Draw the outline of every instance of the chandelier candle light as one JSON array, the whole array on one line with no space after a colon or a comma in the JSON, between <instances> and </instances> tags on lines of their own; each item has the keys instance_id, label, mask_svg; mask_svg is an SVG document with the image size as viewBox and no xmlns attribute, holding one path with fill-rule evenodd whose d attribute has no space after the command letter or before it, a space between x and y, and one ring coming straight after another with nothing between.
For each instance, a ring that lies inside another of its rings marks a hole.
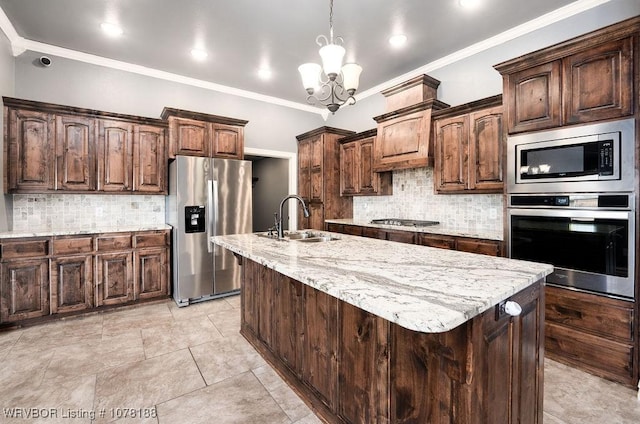
<instances>
[{"instance_id":1,"label":"chandelier candle light","mask_svg":"<svg viewBox=\"0 0 640 424\"><path fill-rule=\"evenodd\" d=\"M316 39L316 43L322 47L318 50L322 60L322 67L315 63L305 63L298 67L304 87L308 93L307 102L312 105L318 103L326 106L333 114L344 104L355 104L356 100L353 96L358 88L360 74L363 70L357 63L349 63L342 65L345 50L343 46L344 42L342 37L334 37L333 30L333 0L330 0L330 13L329 20L330 28L328 40L325 35L319 35Z\"/></svg>"}]
</instances>

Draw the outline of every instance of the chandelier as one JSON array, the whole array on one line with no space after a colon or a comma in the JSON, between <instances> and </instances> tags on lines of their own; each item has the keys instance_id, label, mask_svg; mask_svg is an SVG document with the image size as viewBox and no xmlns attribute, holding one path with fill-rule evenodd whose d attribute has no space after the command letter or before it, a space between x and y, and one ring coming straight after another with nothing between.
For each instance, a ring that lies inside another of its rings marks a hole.
<instances>
[{"instance_id":1,"label":"chandelier","mask_svg":"<svg viewBox=\"0 0 640 424\"><path fill-rule=\"evenodd\" d=\"M319 103L325 106L334 114L344 103L351 105L356 103L354 96L359 84L359 78L362 68L355 63L342 64L345 53L343 37L334 37L333 30L333 0L330 0L329 31L329 39L324 35L319 35L316 39L316 43L321 47L319 51L322 61L322 66L315 63L305 63L298 67L304 87L308 93L307 102L313 105Z\"/></svg>"}]
</instances>

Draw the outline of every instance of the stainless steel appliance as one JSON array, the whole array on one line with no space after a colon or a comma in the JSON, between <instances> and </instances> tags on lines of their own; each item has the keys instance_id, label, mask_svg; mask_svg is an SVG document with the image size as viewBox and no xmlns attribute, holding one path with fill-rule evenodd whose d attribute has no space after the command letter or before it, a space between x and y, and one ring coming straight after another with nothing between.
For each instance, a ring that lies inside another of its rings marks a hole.
<instances>
[{"instance_id":1,"label":"stainless steel appliance","mask_svg":"<svg viewBox=\"0 0 640 424\"><path fill-rule=\"evenodd\" d=\"M532 193L555 192L573 193L580 192L634 192L634 165L635 121L631 119L621 120L513 136L509 137L507 145L507 193Z\"/></svg>"},{"instance_id":2,"label":"stainless steel appliance","mask_svg":"<svg viewBox=\"0 0 640 424\"><path fill-rule=\"evenodd\" d=\"M240 269L232 253L213 244L209 240L211 236L252 232L252 211L251 162L238 160L182 156L178 156L169 166L169 194L166 201L167 223L173 226L172 276L173 280L173 298L179 306L185 306L191 303L237 293L240 287Z\"/></svg>"},{"instance_id":3,"label":"stainless steel appliance","mask_svg":"<svg viewBox=\"0 0 640 424\"><path fill-rule=\"evenodd\" d=\"M635 121L629 119L509 137L507 145L507 190L508 250L510 258L529 260L553 264L556 270L547 277L547 283L619 298L634 299L636 213L635 172Z\"/></svg>"}]
</instances>

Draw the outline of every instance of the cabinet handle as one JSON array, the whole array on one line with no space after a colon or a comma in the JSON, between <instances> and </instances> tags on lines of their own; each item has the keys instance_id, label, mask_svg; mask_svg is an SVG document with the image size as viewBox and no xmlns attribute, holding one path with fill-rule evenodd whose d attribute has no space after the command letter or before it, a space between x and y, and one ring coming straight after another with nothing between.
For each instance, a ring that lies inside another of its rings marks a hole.
<instances>
[{"instance_id":1,"label":"cabinet handle","mask_svg":"<svg viewBox=\"0 0 640 424\"><path fill-rule=\"evenodd\" d=\"M518 316L522 313L522 308L517 302L513 301L506 301L504 304L504 312L512 316Z\"/></svg>"}]
</instances>

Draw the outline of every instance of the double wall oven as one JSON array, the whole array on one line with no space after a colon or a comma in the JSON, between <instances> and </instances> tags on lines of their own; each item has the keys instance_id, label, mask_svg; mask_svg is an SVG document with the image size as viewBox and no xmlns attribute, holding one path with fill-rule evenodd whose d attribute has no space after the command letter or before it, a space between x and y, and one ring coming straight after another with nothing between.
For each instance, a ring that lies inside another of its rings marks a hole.
<instances>
[{"instance_id":1,"label":"double wall oven","mask_svg":"<svg viewBox=\"0 0 640 424\"><path fill-rule=\"evenodd\" d=\"M507 145L507 205L509 254L512 258L553 264L555 269L546 283L628 300L634 298L636 218L635 203L635 120L627 119L509 137Z\"/></svg>"}]
</instances>

